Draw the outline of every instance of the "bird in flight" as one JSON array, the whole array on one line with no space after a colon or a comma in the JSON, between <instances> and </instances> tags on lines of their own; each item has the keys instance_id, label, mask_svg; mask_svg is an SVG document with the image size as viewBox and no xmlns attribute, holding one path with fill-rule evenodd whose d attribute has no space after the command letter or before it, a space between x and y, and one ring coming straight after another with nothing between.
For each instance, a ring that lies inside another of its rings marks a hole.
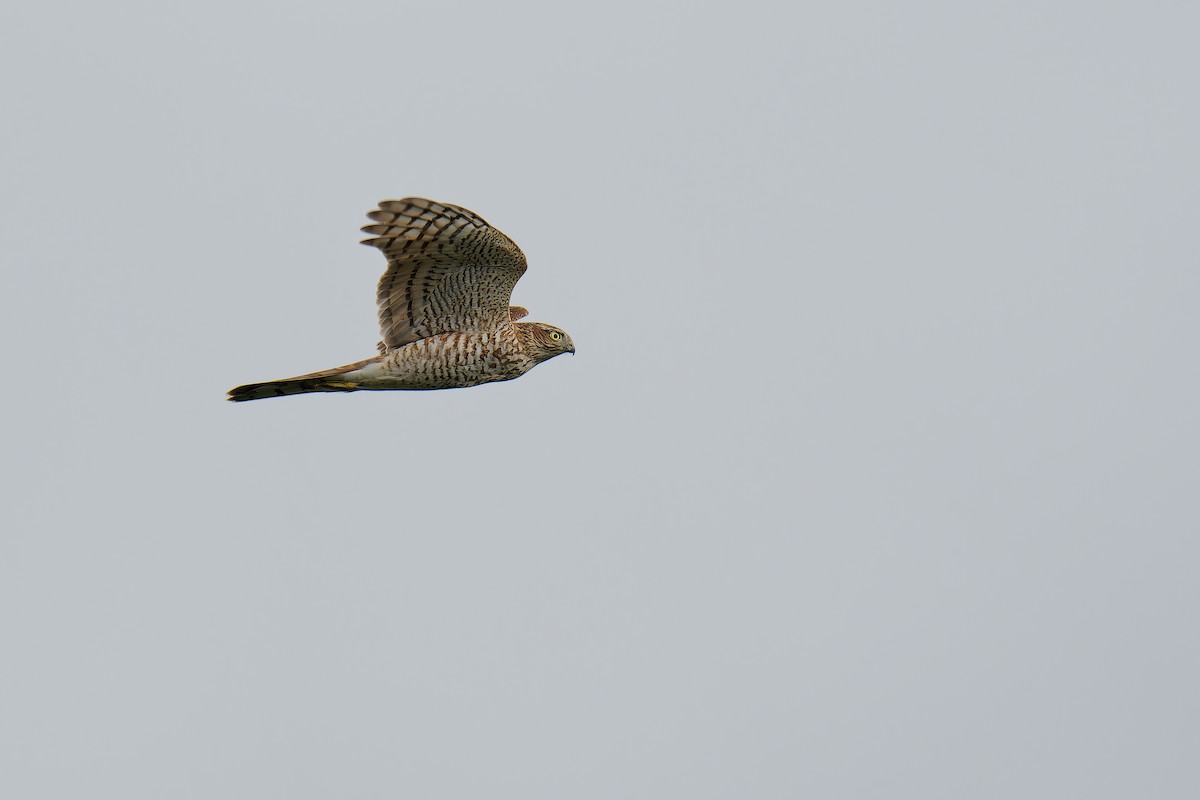
<instances>
[{"instance_id":1,"label":"bird in flight","mask_svg":"<svg viewBox=\"0 0 1200 800\"><path fill-rule=\"evenodd\" d=\"M517 378L542 362L576 350L570 336L560 328L542 323L517 322L529 313L522 307L509 305L512 290L527 267L526 258L514 242L469 209L419 198L383 201L367 216L375 222L361 229L372 236L361 243L381 249L389 264L376 289L382 340L378 344L379 355L353 364L291 378L244 385L230 390L228 399L237 402L312 392L347 392L363 390L424 390L458 388Z\"/></svg>"}]
</instances>

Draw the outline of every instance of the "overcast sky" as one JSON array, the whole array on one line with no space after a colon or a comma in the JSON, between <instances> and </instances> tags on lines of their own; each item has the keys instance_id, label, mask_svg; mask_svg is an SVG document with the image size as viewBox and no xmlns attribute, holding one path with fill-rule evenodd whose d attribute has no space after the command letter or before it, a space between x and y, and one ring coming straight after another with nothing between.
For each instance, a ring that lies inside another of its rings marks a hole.
<instances>
[{"instance_id":1,"label":"overcast sky","mask_svg":"<svg viewBox=\"0 0 1200 800\"><path fill-rule=\"evenodd\" d=\"M0 23L1 343L6 356L0 592L0 795L11 799L420 798L429 800L1194 798L1200 795L1199 380L1200 290L1200 11L1193 2L631 3L159 3L18 3ZM512 300L571 334L579 350L513 382L447 392L308 395L237 405L223 401L228 387L332 367L374 355L380 253L356 243L376 201L410 194L467 206L513 237L531 263Z\"/></svg>"}]
</instances>

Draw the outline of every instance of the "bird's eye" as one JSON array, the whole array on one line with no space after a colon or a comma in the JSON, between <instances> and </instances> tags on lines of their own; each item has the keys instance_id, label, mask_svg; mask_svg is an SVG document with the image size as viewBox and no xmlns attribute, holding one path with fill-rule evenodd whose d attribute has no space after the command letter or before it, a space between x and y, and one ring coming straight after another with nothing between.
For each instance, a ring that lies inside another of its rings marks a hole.
<instances>
[{"instance_id":1,"label":"bird's eye","mask_svg":"<svg viewBox=\"0 0 1200 800\"><path fill-rule=\"evenodd\" d=\"M562 338L560 333L555 332L550 332L550 338L555 341L559 341Z\"/></svg>"}]
</instances>

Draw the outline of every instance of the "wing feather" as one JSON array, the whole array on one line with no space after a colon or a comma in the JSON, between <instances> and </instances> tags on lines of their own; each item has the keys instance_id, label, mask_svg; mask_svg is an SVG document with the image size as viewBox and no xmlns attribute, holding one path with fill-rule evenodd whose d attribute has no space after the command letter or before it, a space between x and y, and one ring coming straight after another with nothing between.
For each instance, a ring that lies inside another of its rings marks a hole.
<instances>
[{"instance_id":1,"label":"wing feather","mask_svg":"<svg viewBox=\"0 0 1200 800\"><path fill-rule=\"evenodd\" d=\"M361 229L372 236L362 242L382 250L389 264L376 289L383 345L390 349L440 333L490 331L511 323L509 300L513 288L527 267L525 256L513 241L468 209L421 198L409 198L385 201L366 215L375 222Z\"/></svg>"}]
</instances>

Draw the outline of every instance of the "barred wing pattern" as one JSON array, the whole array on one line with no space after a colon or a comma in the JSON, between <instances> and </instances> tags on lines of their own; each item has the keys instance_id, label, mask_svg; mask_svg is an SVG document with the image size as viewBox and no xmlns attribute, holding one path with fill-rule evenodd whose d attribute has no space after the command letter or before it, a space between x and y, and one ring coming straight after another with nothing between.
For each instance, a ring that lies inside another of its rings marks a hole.
<instances>
[{"instance_id":1,"label":"barred wing pattern","mask_svg":"<svg viewBox=\"0 0 1200 800\"><path fill-rule=\"evenodd\" d=\"M361 229L374 236L361 242L379 248L388 259L389 267L378 284L377 297L383 345L390 350L439 333L494 331L511 322L509 302L512 290L527 266L525 257L515 243L468 209L420 198L383 201L367 216L376 222Z\"/></svg>"}]
</instances>

